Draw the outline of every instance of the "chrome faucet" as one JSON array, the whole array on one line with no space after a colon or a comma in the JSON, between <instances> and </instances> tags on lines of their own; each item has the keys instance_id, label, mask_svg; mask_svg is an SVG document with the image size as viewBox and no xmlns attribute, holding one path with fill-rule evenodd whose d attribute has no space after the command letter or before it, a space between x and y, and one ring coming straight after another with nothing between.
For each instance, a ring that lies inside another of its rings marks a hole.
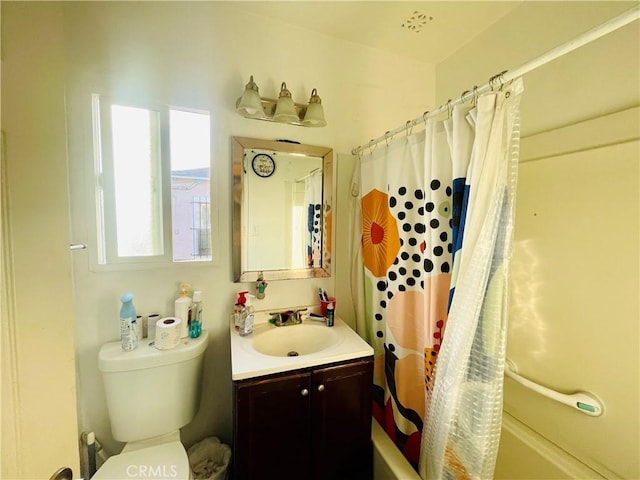
<instances>
[{"instance_id":1,"label":"chrome faucet","mask_svg":"<svg viewBox=\"0 0 640 480\"><path fill-rule=\"evenodd\" d=\"M270 315L274 316L275 320L274 324L278 327L283 326L287 326L301 324L302 320L301 313L306 311L307 307L302 309L288 310L281 312L270 313Z\"/></svg>"}]
</instances>

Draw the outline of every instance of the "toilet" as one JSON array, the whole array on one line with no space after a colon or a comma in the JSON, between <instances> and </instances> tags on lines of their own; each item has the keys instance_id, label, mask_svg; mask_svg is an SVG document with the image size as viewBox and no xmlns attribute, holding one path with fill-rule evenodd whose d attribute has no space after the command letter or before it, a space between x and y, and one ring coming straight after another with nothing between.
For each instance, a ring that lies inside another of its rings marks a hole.
<instances>
[{"instance_id":1,"label":"toilet","mask_svg":"<svg viewBox=\"0 0 640 480\"><path fill-rule=\"evenodd\" d=\"M195 339L184 338L177 347L169 350L158 350L147 340L142 341L137 349L130 351L122 351L121 342L111 342L102 346L99 353L99 369L102 373L111 428L114 439L126 443L122 452L109 458L92 478L97 480L154 479L192 480L186 451L180 440L179 429L192 421L199 407L201 377L204 353L208 344L208 332L203 330L201 336Z\"/></svg>"}]
</instances>

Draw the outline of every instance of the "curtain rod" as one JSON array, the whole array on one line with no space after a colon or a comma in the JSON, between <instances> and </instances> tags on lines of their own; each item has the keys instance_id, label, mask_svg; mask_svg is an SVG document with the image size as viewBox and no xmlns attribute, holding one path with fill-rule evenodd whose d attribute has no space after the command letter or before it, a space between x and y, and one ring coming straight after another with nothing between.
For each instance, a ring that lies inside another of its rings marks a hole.
<instances>
[{"instance_id":1,"label":"curtain rod","mask_svg":"<svg viewBox=\"0 0 640 480\"><path fill-rule=\"evenodd\" d=\"M404 125L387 132L383 135L371 140L365 145L359 145L350 152L355 156L366 147L370 148L383 141L387 141L395 135L404 131L408 132L416 125L443 112L448 111L453 107L490 90L499 82L501 86L510 81L520 77L529 72L608 34L640 18L640 7L636 6L630 10L601 24L563 44L541 55L511 71L506 70L491 77L488 83L480 87L475 87L462 93L458 99L451 100L434 110L424 112L422 115L408 121Z\"/></svg>"}]
</instances>

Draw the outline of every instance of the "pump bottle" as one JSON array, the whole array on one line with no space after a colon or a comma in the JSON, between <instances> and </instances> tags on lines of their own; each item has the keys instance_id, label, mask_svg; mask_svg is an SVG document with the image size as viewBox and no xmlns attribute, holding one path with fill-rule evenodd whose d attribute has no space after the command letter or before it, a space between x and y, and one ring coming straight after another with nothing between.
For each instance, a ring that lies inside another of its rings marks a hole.
<instances>
[{"instance_id":1,"label":"pump bottle","mask_svg":"<svg viewBox=\"0 0 640 480\"><path fill-rule=\"evenodd\" d=\"M180 285L180 290L179 297L175 301L175 305L174 316L181 319L181 338L189 337L189 311L193 300L189 296L189 285L185 283Z\"/></svg>"}]
</instances>

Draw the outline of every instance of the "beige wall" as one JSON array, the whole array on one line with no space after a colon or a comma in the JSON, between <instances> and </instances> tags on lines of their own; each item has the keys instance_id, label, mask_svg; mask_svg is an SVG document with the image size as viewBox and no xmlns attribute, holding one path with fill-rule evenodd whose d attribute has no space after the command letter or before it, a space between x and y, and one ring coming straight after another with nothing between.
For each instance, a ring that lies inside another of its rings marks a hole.
<instances>
[{"instance_id":1,"label":"beige wall","mask_svg":"<svg viewBox=\"0 0 640 480\"><path fill-rule=\"evenodd\" d=\"M216 435L229 444L232 430L228 319L237 291L249 289L249 284L232 284L231 261L231 136L297 140L307 144L332 146L336 155L349 152L356 144L415 114L415 104L433 104L435 67L324 36L300 28L240 12L232 2L191 2L187 4L163 2L81 2L64 4L65 20L69 119L72 231L75 242L90 244L87 251L74 252L74 266L80 429L94 431L112 453L121 447L112 440L96 358L101 343L118 339L117 315L120 295L129 289L136 293L134 302L139 312L171 313L179 281L186 281L204 292L205 322L212 335L206 356L203 404L197 419L181 433L187 446L204 436ZM212 203L219 226L215 239L219 257L215 266L174 265L148 270L95 272L90 269L89 256L95 253L95 231L86 220L91 204L90 171L92 167L89 94L94 91L115 93L129 98L208 110L212 112ZM234 105L252 74L263 96L276 97L281 81L286 81L295 101L306 102L313 87L322 98L328 126L314 129L246 119L235 113ZM325 279L269 282L265 300L255 302L256 309L269 310L317 302L318 286L338 295L338 313L350 320L346 291L336 292L336 275ZM338 245L349 230L346 203L339 196L335 205ZM336 161L336 176L340 186L350 181L349 168ZM337 249L333 258L336 266L349 262L348 253ZM409 102L405 92L415 92L416 97ZM386 106L380 109L381 98Z\"/></svg>"},{"instance_id":2,"label":"beige wall","mask_svg":"<svg viewBox=\"0 0 640 480\"><path fill-rule=\"evenodd\" d=\"M120 447L111 439L96 358L100 343L116 339L118 299L123 290L135 290L137 309L170 311L178 282L188 281L205 292L206 323L212 334L207 356L202 407L196 422L182 432L186 445L213 433L229 443L231 436L231 396L227 315L236 291L245 287L231 282L231 166L230 135L293 139L306 143L332 146L337 155L350 152L351 148L418 115L416 105L436 106L435 99L442 103L504 68L511 68L631 6L629 2L524 2L521 7L439 66L437 71L431 66L242 13L230 2L197 2L186 4L147 2L2 3L2 127L6 132L14 256L18 375L23 375L17 423L23 431L19 452L25 478L44 478L62 464L77 465L75 416L72 341L75 329L79 430L94 430L112 452ZM87 177L92 162L88 95L96 90L164 103L211 110L213 130L213 202L217 202L219 257L216 266L172 266L151 270L92 272L88 266L95 235L86 219L91 192ZM527 76L523 104L523 126L527 135L638 105L638 23ZM260 307L267 309L314 301L318 285L338 293L338 313L350 319L347 297L349 256L349 214L346 207L353 158L341 155L336 163L337 189L336 276L326 280L272 282ZM319 90L329 125L321 129L307 129L242 119L232 108L250 74L254 75L263 96L274 96L281 81L286 81L296 100L305 102L312 87ZM70 304L69 227L73 243L89 243L90 250L73 252L75 305ZM68 200L63 94L67 94L70 206ZM61 432L54 440L41 434L42 425ZM47 407L60 409L59 415L47 415Z\"/></svg>"},{"instance_id":3,"label":"beige wall","mask_svg":"<svg viewBox=\"0 0 640 480\"><path fill-rule=\"evenodd\" d=\"M69 240L68 192L64 92L64 52L61 8L59 4L8 3L2 2L2 129L4 133L9 210L9 238L12 250L10 269L12 285L4 284L8 309L3 308L2 329L2 381L2 478L47 478L60 467L67 466L78 472L73 310ZM10 378L17 383L8 385Z\"/></svg>"},{"instance_id":4,"label":"beige wall","mask_svg":"<svg viewBox=\"0 0 640 480\"><path fill-rule=\"evenodd\" d=\"M640 103L640 74L638 70L639 47L638 20L627 26L529 73L525 78L525 91L521 104L523 137L632 107ZM638 2L592 1L524 1L522 5L446 60L437 66L437 102L443 103L476 85L484 85L491 76L507 69L512 70L621 13L631 9Z\"/></svg>"},{"instance_id":5,"label":"beige wall","mask_svg":"<svg viewBox=\"0 0 640 480\"><path fill-rule=\"evenodd\" d=\"M526 75L521 111L523 132L512 277L512 295L508 353L522 375L561 391L591 390L605 403L605 414L598 418L588 417L507 381L505 385L505 410L528 427L543 445L545 438L605 477L639 478L638 459L639 352L638 335L638 270L639 126L640 45L638 21ZM638 3L634 2L524 2L520 7L437 67L437 100L446 101L504 69L516 67ZM497 470L498 478L557 478L562 459L523 447L511 430L504 434ZM564 466L577 463L568 457Z\"/></svg>"}]
</instances>

